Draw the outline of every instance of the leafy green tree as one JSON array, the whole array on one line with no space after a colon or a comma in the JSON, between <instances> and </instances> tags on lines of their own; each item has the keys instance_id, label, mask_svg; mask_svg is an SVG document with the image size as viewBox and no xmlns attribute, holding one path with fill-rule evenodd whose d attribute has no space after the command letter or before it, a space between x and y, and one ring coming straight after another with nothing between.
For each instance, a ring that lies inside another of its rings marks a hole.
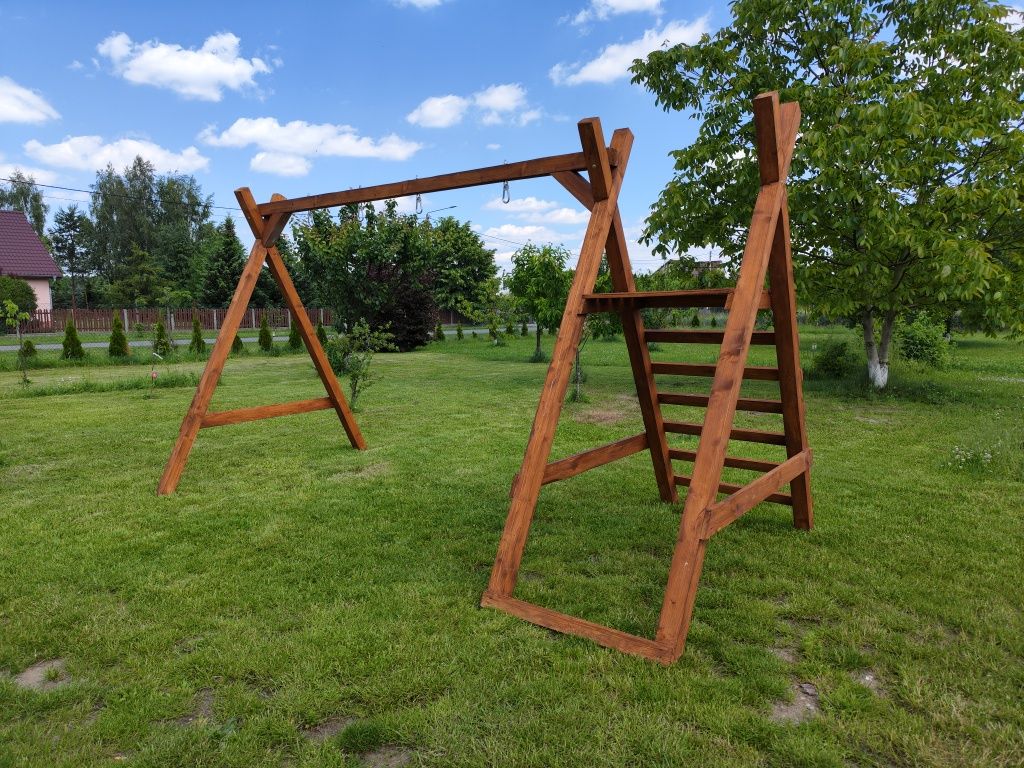
<instances>
[{"instance_id":1,"label":"leafy green tree","mask_svg":"<svg viewBox=\"0 0 1024 768\"><path fill-rule=\"evenodd\" d=\"M349 401L354 410L360 394L375 380L370 371L370 366L375 353L383 351L397 351L391 334L385 330L373 330L364 321L358 321L348 333L331 340L327 345L326 352L330 364L336 375L346 377L349 382L350 394Z\"/></svg>"},{"instance_id":2,"label":"leafy green tree","mask_svg":"<svg viewBox=\"0 0 1024 768\"><path fill-rule=\"evenodd\" d=\"M92 225L90 219L73 204L67 207L59 209L54 217L54 223L48 233L51 252L54 259L71 281L70 302L72 308L77 309L78 281L90 271L90 241Z\"/></svg>"},{"instance_id":3,"label":"leafy green tree","mask_svg":"<svg viewBox=\"0 0 1024 768\"><path fill-rule=\"evenodd\" d=\"M439 321L435 327L434 336L434 341L441 342L445 341L445 333L442 325Z\"/></svg>"},{"instance_id":4,"label":"leafy green tree","mask_svg":"<svg viewBox=\"0 0 1024 768\"><path fill-rule=\"evenodd\" d=\"M258 346L265 352L270 352L273 347L273 338L269 325L267 313L264 313L261 320L258 337Z\"/></svg>"},{"instance_id":5,"label":"leafy green tree","mask_svg":"<svg viewBox=\"0 0 1024 768\"><path fill-rule=\"evenodd\" d=\"M217 230L217 244L210 256L207 266L203 295L205 304L211 307L227 307L231 300L245 264L245 250L237 235L234 220L228 215Z\"/></svg>"},{"instance_id":6,"label":"leafy green tree","mask_svg":"<svg viewBox=\"0 0 1024 768\"><path fill-rule=\"evenodd\" d=\"M167 334L165 325L162 319L158 319L154 331L154 338L152 350L157 356L164 357L170 355L173 349L171 342Z\"/></svg>"},{"instance_id":7,"label":"leafy green tree","mask_svg":"<svg viewBox=\"0 0 1024 768\"><path fill-rule=\"evenodd\" d=\"M0 208L8 208L24 212L28 220L37 234L43 238L46 218L49 207L45 202L42 194L32 176L26 175L19 170L15 170L10 176L10 181L6 184L0 183Z\"/></svg>"},{"instance_id":8,"label":"leafy green tree","mask_svg":"<svg viewBox=\"0 0 1024 768\"><path fill-rule=\"evenodd\" d=\"M290 349L297 351L302 349L303 345L302 339L299 330L298 324L293 317L290 324L288 343Z\"/></svg>"},{"instance_id":9,"label":"leafy green tree","mask_svg":"<svg viewBox=\"0 0 1024 768\"><path fill-rule=\"evenodd\" d=\"M192 328L189 351L197 355L201 355L205 353L207 345L203 336L202 327L198 315L194 314L192 320Z\"/></svg>"},{"instance_id":10,"label":"leafy green tree","mask_svg":"<svg viewBox=\"0 0 1024 768\"><path fill-rule=\"evenodd\" d=\"M778 89L782 101L799 100L803 115L789 182L794 257L800 294L828 317L854 319L862 329L870 379L879 389L887 384L889 349L895 323L900 313L982 298L990 325L1009 324L1017 333L1024 329L1024 320L1007 299L1021 295L1024 176L1024 34L1012 27L1005 7L978 0L952 4L933 0L825 0L818 3L737 1L731 4L732 22L696 43L659 50L633 65L634 81L644 84L666 110L690 110L703 122L695 143L675 153L676 175L653 208L645 235L661 253L711 244L733 259L741 253L758 179L749 109L756 93Z\"/></svg>"},{"instance_id":11,"label":"leafy green tree","mask_svg":"<svg viewBox=\"0 0 1024 768\"><path fill-rule=\"evenodd\" d=\"M18 360L22 375L22 384L29 383L27 372L28 359L37 355L34 346L30 340L21 341L21 324L30 318L29 313L19 308L15 302L8 298L4 298L0 304L0 320L5 328L12 328L16 330L19 342Z\"/></svg>"},{"instance_id":12,"label":"leafy green tree","mask_svg":"<svg viewBox=\"0 0 1024 768\"><path fill-rule=\"evenodd\" d=\"M0 305L9 300L15 304L20 311L33 312L37 306L35 293L31 287L25 280L10 276L0 275Z\"/></svg>"},{"instance_id":13,"label":"leafy green tree","mask_svg":"<svg viewBox=\"0 0 1024 768\"><path fill-rule=\"evenodd\" d=\"M124 358L130 356L130 351L128 341L120 315L116 311L112 318L112 329L108 347L108 356L116 358Z\"/></svg>"},{"instance_id":14,"label":"leafy green tree","mask_svg":"<svg viewBox=\"0 0 1024 768\"><path fill-rule=\"evenodd\" d=\"M441 309L470 314L486 301L486 283L497 275L497 266L494 260L494 251L486 248L478 234L474 232L469 222L460 222L452 217L444 217L435 225L428 227L427 232L433 252L433 269L432 292L437 307Z\"/></svg>"},{"instance_id":15,"label":"leafy green tree","mask_svg":"<svg viewBox=\"0 0 1024 768\"><path fill-rule=\"evenodd\" d=\"M84 358L85 354L73 320L69 318L66 325L64 337L62 341L62 357L65 359L79 360Z\"/></svg>"},{"instance_id":16,"label":"leafy green tree","mask_svg":"<svg viewBox=\"0 0 1024 768\"><path fill-rule=\"evenodd\" d=\"M151 306L160 302L161 295L166 288L155 260L151 254L134 245L125 260L118 266L118 278L110 285L110 296L119 306L134 306L138 307Z\"/></svg>"},{"instance_id":17,"label":"leafy green tree","mask_svg":"<svg viewBox=\"0 0 1024 768\"><path fill-rule=\"evenodd\" d=\"M459 341L463 340L464 336L464 332L463 327L460 322L456 327L456 337Z\"/></svg>"},{"instance_id":18,"label":"leafy green tree","mask_svg":"<svg viewBox=\"0 0 1024 768\"><path fill-rule=\"evenodd\" d=\"M239 335L236 333L232 342L231 349L231 353L235 354L239 353L243 351L243 343Z\"/></svg>"},{"instance_id":19,"label":"leafy green tree","mask_svg":"<svg viewBox=\"0 0 1024 768\"><path fill-rule=\"evenodd\" d=\"M318 321L316 327L316 335L318 340L322 346L326 345L328 341L328 337L327 332L322 323L323 322Z\"/></svg>"},{"instance_id":20,"label":"leafy green tree","mask_svg":"<svg viewBox=\"0 0 1024 768\"><path fill-rule=\"evenodd\" d=\"M533 359L538 361L544 359L542 348L543 327L555 327L560 321L571 280L571 273L565 269L569 254L564 248L549 245L541 246L529 244L514 253L512 258L513 270L506 278L505 285L521 310L536 321L536 346Z\"/></svg>"}]
</instances>

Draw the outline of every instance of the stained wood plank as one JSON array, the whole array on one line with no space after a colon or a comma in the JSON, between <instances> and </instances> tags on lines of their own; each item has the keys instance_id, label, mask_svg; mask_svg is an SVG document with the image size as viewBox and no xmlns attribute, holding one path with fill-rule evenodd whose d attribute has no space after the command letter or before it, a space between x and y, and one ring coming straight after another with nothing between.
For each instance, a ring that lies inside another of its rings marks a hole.
<instances>
[{"instance_id":1,"label":"stained wood plank","mask_svg":"<svg viewBox=\"0 0 1024 768\"><path fill-rule=\"evenodd\" d=\"M582 205L588 210L592 210L595 200L589 182L578 172L570 171L552 173L552 177L560 184Z\"/></svg>"},{"instance_id":2,"label":"stained wood plank","mask_svg":"<svg viewBox=\"0 0 1024 768\"><path fill-rule=\"evenodd\" d=\"M616 441L551 462L546 466L542 484L547 484L570 478L595 468L642 451L648 447L648 437L646 433L636 435ZM518 483L518 476L515 477L514 485Z\"/></svg>"},{"instance_id":3,"label":"stained wood plank","mask_svg":"<svg viewBox=\"0 0 1024 768\"><path fill-rule=\"evenodd\" d=\"M612 182L612 170L609 164L605 145L600 133L600 121L596 118L587 118L577 123L583 152L587 160L587 168L592 195L595 202L607 199Z\"/></svg>"},{"instance_id":4,"label":"stained wood plank","mask_svg":"<svg viewBox=\"0 0 1024 768\"><path fill-rule=\"evenodd\" d=\"M757 155L761 185L779 182L783 177L780 160L780 146L782 135L779 99L777 91L760 94L754 98L753 102Z\"/></svg>"},{"instance_id":5,"label":"stained wood plank","mask_svg":"<svg viewBox=\"0 0 1024 768\"><path fill-rule=\"evenodd\" d=\"M809 451L789 458L774 469L744 486L738 488L727 498L710 506L705 515L705 528L701 535L705 540L763 501L771 501L779 489L799 475L806 472L812 462Z\"/></svg>"},{"instance_id":6,"label":"stained wood plank","mask_svg":"<svg viewBox=\"0 0 1024 768\"><path fill-rule=\"evenodd\" d=\"M728 433L728 439L741 441L777 445L785 445L786 437L784 433L758 430L733 428ZM666 420L664 424L666 432L701 436L706 429L707 423L701 424Z\"/></svg>"},{"instance_id":7,"label":"stained wood plank","mask_svg":"<svg viewBox=\"0 0 1024 768\"><path fill-rule=\"evenodd\" d=\"M780 400L749 398L738 398L736 406L737 410L752 412L775 413L782 413L783 404ZM658 393L658 401L663 404L702 407L707 407L710 398L706 395L687 393Z\"/></svg>"},{"instance_id":8,"label":"stained wood plank","mask_svg":"<svg viewBox=\"0 0 1024 768\"><path fill-rule=\"evenodd\" d=\"M688 329L648 329L645 333L645 338L647 342L668 343L721 344L724 338L724 331L719 331ZM775 345L775 335L773 331L756 331L752 333L751 344L758 345Z\"/></svg>"},{"instance_id":9,"label":"stained wood plank","mask_svg":"<svg viewBox=\"0 0 1024 768\"><path fill-rule=\"evenodd\" d=\"M665 655L666 649L655 641L627 633L513 598L486 592L481 602L482 605L496 608L517 617L554 631L586 638L602 646L663 663L667 662Z\"/></svg>"},{"instance_id":10,"label":"stained wood plank","mask_svg":"<svg viewBox=\"0 0 1024 768\"><path fill-rule=\"evenodd\" d=\"M780 493L771 493L759 501L767 501L786 505L790 505L792 501L790 494ZM740 485L720 481L718 485L718 492L725 494L735 494L747 486ZM686 487L690 485L692 481L691 476L681 475L676 475L674 479L677 485Z\"/></svg>"},{"instance_id":11,"label":"stained wood plank","mask_svg":"<svg viewBox=\"0 0 1024 768\"><path fill-rule=\"evenodd\" d=\"M657 374L687 376L715 377L717 369L717 364L705 364L662 362L654 362L652 366L653 372ZM760 380L777 381L779 375L778 368L771 366L745 366L742 371L742 378L750 380Z\"/></svg>"},{"instance_id":12,"label":"stained wood plank","mask_svg":"<svg viewBox=\"0 0 1024 768\"><path fill-rule=\"evenodd\" d=\"M588 160L583 151L574 153L545 157L464 171L347 190L272 201L259 205L259 215L266 216L276 213L292 213L339 206L476 186L548 176L556 173L588 170ZM622 162L614 147L608 147L607 152L608 161L611 167L616 167Z\"/></svg>"},{"instance_id":13,"label":"stained wood plank","mask_svg":"<svg viewBox=\"0 0 1024 768\"><path fill-rule=\"evenodd\" d=\"M727 456L723 459L726 467L763 472L767 472L772 470L777 467L781 463L741 457ZM673 448L669 451L671 459L691 462L695 462L697 452Z\"/></svg>"},{"instance_id":14,"label":"stained wood plank","mask_svg":"<svg viewBox=\"0 0 1024 768\"><path fill-rule=\"evenodd\" d=\"M590 293L586 296L583 308L583 313L612 312L620 312L626 309L641 309L658 307L669 308L728 308L732 299L733 288L707 289L668 291ZM770 309L770 298L767 291L763 291L757 309Z\"/></svg>"},{"instance_id":15,"label":"stained wood plank","mask_svg":"<svg viewBox=\"0 0 1024 768\"><path fill-rule=\"evenodd\" d=\"M333 408L333 401L328 397L319 398L276 404L242 408L217 412L208 412L202 419L202 428L230 425L274 417L298 414Z\"/></svg>"}]
</instances>

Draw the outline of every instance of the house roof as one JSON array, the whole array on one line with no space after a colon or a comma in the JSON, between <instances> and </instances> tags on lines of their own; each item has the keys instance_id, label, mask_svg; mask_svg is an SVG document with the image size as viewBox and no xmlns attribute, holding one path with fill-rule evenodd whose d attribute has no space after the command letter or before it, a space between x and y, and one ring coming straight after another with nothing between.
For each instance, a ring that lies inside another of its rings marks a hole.
<instances>
[{"instance_id":1,"label":"house roof","mask_svg":"<svg viewBox=\"0 0 1024 768\"><path fill-rule=\"evenodd\" d=\"M0 210L0 274L26 278L48 278L61 276L60 270L22 211Z\"/></svg>"}]
</instances>

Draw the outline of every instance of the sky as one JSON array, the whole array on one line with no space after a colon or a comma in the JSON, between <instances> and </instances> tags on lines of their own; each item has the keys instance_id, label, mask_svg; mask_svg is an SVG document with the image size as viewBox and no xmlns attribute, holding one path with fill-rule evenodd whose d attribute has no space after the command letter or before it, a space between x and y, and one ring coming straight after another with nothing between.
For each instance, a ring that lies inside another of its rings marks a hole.
<instances>
[{"instance_id":1,"label":"sky","mask_svg":"<svg viewBox=\"0 0 1024 768\"><path fill-rule=\"evenodd\" d=\"M649 271L662 263L638 239L649 208L672 175L670 151L690 144L699 126L687 113L664 113L642 86L630 84L630 61L666 43L691 43L729 20L727 6L669 0L371 0L325 3L108 3L0 2L0 178L19 168L44 184L86 189L109 162L120 171L139 153L163 172L190 172L214 199L216 220L237 212L233 190L248 185L259 202L276 192L289 197L377 184L580 150L576 121L599 116L607 141L615 128L630 127L635 139L619 202L635 271ZM501 203L501 185L424 195L421 209L471 222L504 270L515 250L526 242L562 244L575 256L586 228L587 213L551 178L510 183L510 203ZM43 189L52 210L89 197L72 191ZM405 199L399 209L412 213L415 201Z\"/></svg>"}]
</instances>

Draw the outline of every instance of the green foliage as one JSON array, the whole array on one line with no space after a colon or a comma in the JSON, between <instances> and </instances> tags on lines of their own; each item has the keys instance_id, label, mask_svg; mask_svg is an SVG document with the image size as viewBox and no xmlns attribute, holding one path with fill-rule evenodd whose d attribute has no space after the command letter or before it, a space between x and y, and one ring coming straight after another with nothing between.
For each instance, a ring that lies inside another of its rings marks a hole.
<instances>
[{"instance_id":1,"label":"green foliage","mask_svg":"<svg viewBox=\"0 0 1024 768\"><path fill-rule=\"evenodd\" d=\"M270 352L273 347L273 338L269 325L267 313L263 313L260 324L258 338L258 345L263 352Z\"/></svg>"},{"instance_id":2,"label":"green foliage","mask_svg":"<svg viewBox=\"0 0 1024 768\"><path fill-rule=\"evenodd\" d=\"M370 374L370 366L375 353L383 351L398 351L394 343L392 334L385 330L374 330L366 323L360 320L349 332L330 341L326 349L328 360L335 374L348 379L350 390L350 404L354 409L359 396L376 378Z\"/></svg>"},{"instance_id":3,"label":"green foliage","mask_svg":"<svg viewBox=\"0 0 1024 768\"><path fill-rule=\"evenodd\" d=\"M718 324L717 315L712 313L710 318L709 325L712 328L717 328Z\"/></svg>"},{"instance_id":4,"label":"green foliage","mask_svg":"<svg viewBox=\"0 0 1024 768\"><path fill-rule=\"evenodd\" d=\"M17 353L20 359L26 361L37 357L38 353L36 348L31 339L24 339Z\"/></svg>"},{"instance_id":5,"label":"green foliage","mask_svg":"<svg viewBox=\"0 0 1024 768\"><path fill-rule=\"evenodd\" d=\"M237 354L242 352L244 348L244 345L239 335L236 333L232 342L231 349L231 354Z\"/></svg>"},{"instance_id":6,"label":"green foliage","mask_svg":"<svg viewBox=\"0 0 1024 768\"><path fill-rule=\"evenodd\" d=\"M571 273L565 267L569 253L563 248L549 245L539 246L528 244L514 253L512 259L513 269L504 282L520 312L533 317L537 325L534 359L538 358L541 352L541 338L544 327L555 328L560 321L571 280Z\"/></svg>"},{"instance_id":7,"label":"green foliage","mask_svg":"<svg viewBox=\"0 0 1024 768\"><path fill-rule=\"evenodd\" d=\"M152 352L161 357L166 357L171 354L173 347L169 338L162 318L159 318L155 326Z\"/></svg>"},{"instance_id":8,"label":"green foliage","mask_svg":"<svg viewBox=\"0 0 1024 768\"><path fill-rule=\"evenodd\" d=\"M939 369L946 368L950 362L953 345L945 338L943 325L930 321L926 314L920 313L910 322L898 324L896 330L897 349L903 359L912 360Z\"/></svg>"},{"instance_id":9,"label":"green foliage","mask_svg":"<svg viewBox=\"0 0 1024 768\"><path fill-rule=\"evenodd\" d=\"M8 300L14 303L20 311L31 312L35 310L37 306L35 293L29 284L23 279L5 275L0 275L0 305Z\"/></svg>"},{"instance_id":10,"label":"green foliage","mask_svg":"<svg viewBox=\"0 0 1024 768\"><path fill-rule=\"evenodd\" d=\"M487 284L498 274L493 250L487 249L469 222L460 222L452 217L444 217L431 227L427 227L427 238L430 243L432 270L431 290L436 308L470 314L487 302Z\"/></svg>"},{"instance_id":11,"label":"green foliage","mask_svg":"<svg viewBox=\"0 0 1024 768\"><path fill-rule=\"evenodd\" d=\"M850 375L862 364L862 360L854 352L846 338L827 340L820 344L814 355L808 373L809 377L815 379L843 379Z\"/></svg>"},{"instance_id":12,"label":"green foliage","mask_svg":"<svg viewBox=\"0 0 1024 768\"><path fill-rule=\"evenodd\" d=\"M339 749L351 754L361 754L371 752L385 743L387 737L385 732L380 725L372 721L360 720L347 727L335 740Z\"/></svg>"},{"instance_id":13,"label":"green foliage","mask_svg":"<svg viewBox=\"0 0 1024 768\"><path fill-rule=\"evenodd\" d=\"M298 324L293 317L291 320L289 331L288 344L289 348L295 351L301 350L303 347L303 343Z\"/></svg>"},{"instance_id":14,"label":"green foliage","mask_svg":"<svg viewBox=\"0 0 1024 768\"><path fill-rule=\"evenodd\" d=\"M700 328L701 324L699 312L695 310L692 315L690 325L693 328Z\"/></svg>"},{"instance_id":15,"label":"green foliage","mask_svg":"<svg viewBox=\"0 0 1024 768\"><path fill-rule=\"evenodd\" d=\"M70 277L71 284L70 306L77 306L78 284L84 275L90 271L92 264L90 247L92 239L92 223L88 216L79 210L75 203L65 208L59 209L54 217L54 224L48 233L51 253L64 274Z\"/></svg>"},{"instance_id":16,"label":"green foliage","mask_svg":"<svg viewBox=\"0 0 1024 768\"><path fill-rule=\"evenodd\" d=\"M10 173L4 173L4 177L9 177L9 183L0 182L0 209L7 209L20 210L25 213L26 217L38 236L43 237L45 221L49 207L45 202L42 194L31 175L26 175L17 169Z\"/></svg>"},{"instance_id":17,"label":"green foliage","mask_svg":"<svg viewBox=\"0 0 1024 768\"><path fill-rule=\"evenodd\" d=\"M216 231L215 247L210 255L206 270L203 294L205 305L212 307L228 307L245 264L245 250L237 235L234 220L228 215Z\"/></svg>"},{"instance_id":18,"label":"green foliage","mask_svg":"<svg viewBox=\"0 0 1024 768\"><path fill-rule=\"evenodd\" d=\"M204 355L206 350L206 345L198 315L193 315L192 324L192 329L189 348L189 352L198 355Z\"/></svg>"},{"instance_id":19,"label":"green foliage","mask_svg":"<svg viewBox=\"0 0 1024 768\"><path fill-rule=\"evenodd\" d=\"M478 332L475 330L473 330L472 333L472 338L476 339L477 337L478 339Z\"/></svg>"},{"instance_id":20,"label":"green foliage","mask_svg":"<svg viewBox=\"0 0 1024 768\"><path fill-rule=\"evenodd\" d=\"M124 358L130 356L130 350L127 337L124 330L122 320L119 313L114 312L112 319L112 328L108 346L108 356L116 358Z\"/></svg>"},{"instance_id":21,"label":"green foliage","mask_svg":"<svg viewBox=\"0 0 1024 768\"><path fill-rule=\"evenodd\" d=\"M441 342L445 341L445 333L443 327L441 323L437 323L434 333L434 341Z\"/></svg>"},{"instance_id":22,"label":"green foliage","mask_svg":"<svg viewBox=\"0 0 1024 768\"><path fill-rule=\"evenodd\" d=\"M79 360L85 357L84 350L78 336L73 320L69 318L66 325L64 337L62 343L62 355L64 359Z\"/></svg>"},{"instance_id":23,"label":"green foliage","mask_svg":"<svg viewBox=\"0 0 1024 768\"><path fill-rule=\"evenodd\" d=\"M969 304L985 317L985 326L1024 330L1024 242L1017 231L1024 200L1024 99L1024 35L1012 28L1005 7L985 2L830 0L809 4L739 0L731 4L732 22L694 44L659 49L633 65L634 81L644 84L666 110L692 111L703 123L694 144L675 153L676 173L652 210L644 237L661 253L712 244L732 259L741 254L758 181L750 103L757 93L777 89L783 101L799 100L802 118L788 186L798 293L830 318L851 317L862 323L869 365L884 367L894 318L907 311ZM888 371L882 371L875 384L884 386Z\"/></svg>"},{"instance_id":24,"label":"green foliage","mask_svg":"<svg viewBox=\"0 0 1024 768\"><path fill-rule=\"evenodd\" d=\"M529 332L528 325L527 321L524 319L521 324L520 333L521 336L524 337L528 336Z\"/></svg>"},{"instance_id":25,"label":"green foliage","mask_svg":"<svg viewBox=\"0 0 1024 768\"><path fill-rule=\"evenodd\" d=\"M322 322L318 321L316 327L316 336L322 347L328 343L328 337L327 332L323 326Z\"/></svg>"},{"instance_id":26,"label":"green foliage","mask_svg":"<svg viewBox=\"0 0 1024 768\"><path fill-rule=\"evenodd\" d=\"M506 325L505 332L505 336L512 337L516 335L516 330L511 320L509 320Z\"/></svg>"},{"instance_id":27,"label":"green foliage","mask_svg":"<svg viewBox=\"0 0 1024 768\"><path fill-rule=\"evenodd\" d=\"M464 336L464 332L463 327L460 322L456 327L456 337L459 341L463 340Z\"/></svg>"}]
</instances>

